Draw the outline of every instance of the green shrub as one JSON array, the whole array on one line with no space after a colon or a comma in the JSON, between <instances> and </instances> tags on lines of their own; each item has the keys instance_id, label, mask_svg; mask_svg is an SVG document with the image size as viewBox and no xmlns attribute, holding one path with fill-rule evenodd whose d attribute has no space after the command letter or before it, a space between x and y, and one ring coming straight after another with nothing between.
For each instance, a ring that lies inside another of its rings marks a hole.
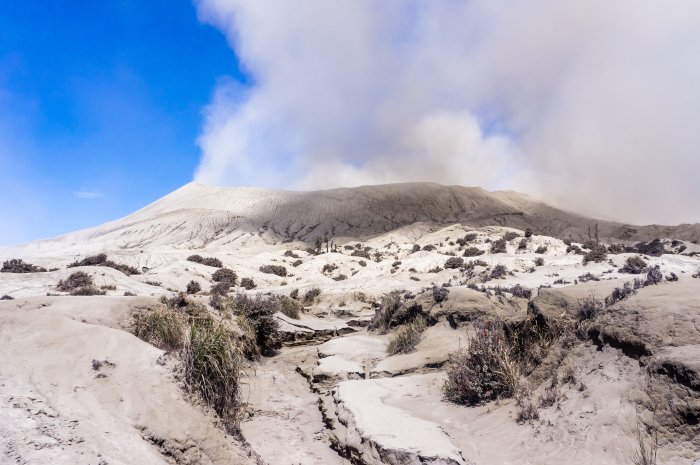
<instances>
[{"instance_id":1,"label":"green shrub","mask_svg":"<svg viewBox=\"0 0 700 465\"><path fill-rule=\"evenodd\" d=\"M423 333L427 327L425 320L421 317L420 317L407 324L400 327L394 334L390 340L386 350L389 355L393 355L413 352L420 341Z\"/></svg>"},{"instance_id":2,"label":"green shrub","mask_svg":"<svg viewBox=\"0 0 700 465\"><path fill-rule=\"evenodd\" d=\"M540 257L537 257L534 261L534 265L537 267L544 266L545 263L544 258Z\"/></svg>"}]
</instances>

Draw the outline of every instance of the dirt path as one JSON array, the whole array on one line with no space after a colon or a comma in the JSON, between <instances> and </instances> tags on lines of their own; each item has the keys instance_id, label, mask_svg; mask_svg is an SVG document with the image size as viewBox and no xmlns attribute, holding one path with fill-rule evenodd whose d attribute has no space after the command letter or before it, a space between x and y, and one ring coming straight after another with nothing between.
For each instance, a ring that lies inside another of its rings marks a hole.
<instances>
[{"instance_id":1,"label":"dirt path","mask_svg":"<svg viewBox=\"0 0 700 465\"><path fill-rule=\"evenodd\" d=\"M253 415L242 423L242 431L254 450L269 464L312 465L349 465L350 462L340 457L330 448L327 431L318 408L318 396L310 391L307 380L295 371L296 367L313 365L316 359L316 345L287 348L283 348L277 356L265 360L256 368L256 372L249 380L248 402Z\"/></svg>"}]
</instances>

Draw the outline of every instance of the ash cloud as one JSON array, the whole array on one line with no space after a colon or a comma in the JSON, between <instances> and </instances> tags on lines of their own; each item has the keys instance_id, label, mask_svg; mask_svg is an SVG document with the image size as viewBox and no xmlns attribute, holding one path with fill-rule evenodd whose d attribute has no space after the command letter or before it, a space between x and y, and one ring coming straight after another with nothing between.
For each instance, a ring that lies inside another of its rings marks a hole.
<instances>
[{"instance_id":1,"label":"ash cloud","mask_svg":"<svg viewBox=\"0 0 700 465\"><path fill-rule=\"evenodd\" d=\"M430 181L526 191L573 210L638 223L700 222L700 132L696 127L700 93L700 4L692 1L640 1L473 0L469 1L319 0L284 1L202 0L196 2L200 18L223 30L253 83L249 88L222 81L205 113L205 123L199 142L203 156L195 180L215 184L248 185L305 189L405 181Z\"/></svg>"}]
</instances>

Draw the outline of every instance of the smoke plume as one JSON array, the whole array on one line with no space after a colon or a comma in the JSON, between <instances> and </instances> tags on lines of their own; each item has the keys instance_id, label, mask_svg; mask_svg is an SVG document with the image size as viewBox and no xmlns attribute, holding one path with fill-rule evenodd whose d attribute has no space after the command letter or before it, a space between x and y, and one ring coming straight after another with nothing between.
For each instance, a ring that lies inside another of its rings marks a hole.
<instances>
[{"instance_id":1,"label":"smoke plume","mask_svg":"<svg viewBox=\"0 0 700 465\"><path fill-rule=\"evenodd\" d=\"M248 85L222 81L205 113L205 123L199 142L203 155L195 179L205 183L307 189L405 181L424 181L522 190L574 210L634 222L700 222L700 132L696 127L700 92L700 2L681 0L603 0L461 0L299 0L198 0L200 18L223 30L252 82Z\"/></svg>"}]
</instances>

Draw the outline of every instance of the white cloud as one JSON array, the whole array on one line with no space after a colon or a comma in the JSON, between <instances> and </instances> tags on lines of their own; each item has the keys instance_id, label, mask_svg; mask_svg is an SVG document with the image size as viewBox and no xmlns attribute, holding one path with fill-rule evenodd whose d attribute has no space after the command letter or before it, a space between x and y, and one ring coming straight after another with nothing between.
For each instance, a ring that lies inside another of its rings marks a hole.
<instances>
[{"instance_id":1,"label":"white cloud","mask_svg":"<svg viewBox=\"0 0 700 465\"><path fill-rule=\"evenodd\" d=\"M542 0L430 0L301 0L297 2L266 0L201 0L197 2L200 17L223 29L255 85L245 91L228 82L222 83L206 113L206 124L199 141L204 156L195 177L201 182L307 188L415 180L526 190L572 208L636 222L700 221L700 184L695 180L700 169L700 133L694 126L700 102L700 3L688 0L610 0L605 2Z\"/></svg>"},{"instance_id":2,"label":"white cloud","mask_svg":"<svg viewBox=\"0 0 700 465\"><path fill-rule=\"evenodd\" d=\"M104 197L104 194L100 192L85 190L79 190L77 191L73 191L73 195L78 198L83 199L92 200L102 198Z\"/></svg>"}]
</instances>

